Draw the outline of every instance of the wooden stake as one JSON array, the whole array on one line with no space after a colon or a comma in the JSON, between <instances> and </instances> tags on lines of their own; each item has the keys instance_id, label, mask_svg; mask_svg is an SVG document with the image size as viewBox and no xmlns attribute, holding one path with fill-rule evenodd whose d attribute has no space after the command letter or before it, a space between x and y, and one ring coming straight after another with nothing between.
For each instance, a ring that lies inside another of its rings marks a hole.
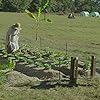
<instances>
[{"instance_id":1,"label":"wooden stake","mask_svg":"<svg viewBox=\"0 0 100 100\"><path fill-rule=\"evenodd\" d=\"M66 41L66 57L68 54L68 46Z\"/></svg>"},{"instance_id":2,"label":"wooden stake","mask_svg":"<svg viewBox=\"0 0 100 100\"><path fill-rule=\"evenodd\" d=\"M59 60L59 82L61 80L60 75L60 57Z\"/></svg>"},{"instance_id":3,"label":"wooden stake","mask_svg":"<svg viewBox=\"0 0 100 100\"><path fill-rule=\"evenodd\" d=\"M75 77L77 81L78 75L78 57L76 57L75 66L76 68L75 73Z\"/></svg>"},{"instance_id":4,"label":"wooden stake","mask_svg":"<svg viewBox=\"0 0 100 100\"><path fill-rule=\"evenodd\" d=\"M42 46L42 40L40 36L40 50Z\"/></svg>"},{"instance_id":5,"label":"wooden stake","mask_svg":"<svg viewBox=\"0 0 100 100\"><path fill-rule=\"evenodd\" d=\"M74 85L75 83L75 58L71 57L71 63L70 76L70 84Z\"/></svg>"},{"instance_id":6,"label":"wooden stake","mask_svg":"<svg viewBox=\"0 0 100 100\"><path fill-rule=\"evenodd\" d=\"M93 56L92 55L91 64L90 71L91 69L90 75L92 79L95 75L96 65L96 58L97 57Z\"/></svg>"}]
</instances>

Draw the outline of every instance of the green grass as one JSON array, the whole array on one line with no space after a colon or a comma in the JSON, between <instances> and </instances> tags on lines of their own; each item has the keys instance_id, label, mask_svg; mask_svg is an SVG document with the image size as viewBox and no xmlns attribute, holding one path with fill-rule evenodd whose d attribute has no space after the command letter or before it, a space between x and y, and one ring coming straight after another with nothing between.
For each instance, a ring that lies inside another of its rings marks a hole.
<instances>
[{"instance_id":1,"label":"green grass","mask_svg":"<svg viewBox=\"0 0 100 100\"><path fill-rule=\"evenodd\" d=\"M91 54L92 55L95 55L99 61L100 57L100 31L99 25L100 27L100 18L86 17L76 17L76 19L68 19L67 16L50 15L50 13L47 17L51 19L53 21L52 25L51 23L47 23L43 21L40 22L38 32L38 37L41 37L41 48L48 47L53 48L51 49L59 50L63 52L65 52L65 47L66 41L68 44L68 54L71 56L78 56L80 60L90 59ZM23 45L27 45L27 47L30 47L34 49L39 48L40 48L40 38L38 38L38 41L35 41L35 37L36 27L35 20L30 18L27 14L13 13L2 13L4 12L0 13L0 43L3 47L4 45L4 43L5 35L7 31L9 26L17 22L20 22L22 27L22 30L20 34L20 41L19 41L21 46ZM41 16L41 19L43 19L43 16Z\"/></svg>"},{"instance_id":2,"label":"green grass","mask_svg":"<svg viewBox=\"0 0 100 100\"><path fill-rule=\"evenodd\" d=\"M40 22L40 26L38 30L38 37L42 37L41 38L41 48L49 47L57 51L61 51L65 53L65 47L66 41L68 44L68 55L71 56L78 56L80 60L86 60L84 61L90 60L91 55L95 55L99 63L100 63L100 18L84 17L76 17L76 19L68 19L67 16L50 15L46 16L51 19L53 21L52 25L51 23L47 23L42 21ZM65 87L57 86L53 88L47 89L28 89L24 87L22 88L8 88L5 86L0 86L0 99L3 100L100 100L100 79L99 79L95 81L91 81L93 82L93 86L86 86L83 84L88 84L87 81L83 82L81 86L71 88ZM13 13L5 13L1 12L0 15L0 47L4 47L5 41L5 36L9 26L17 22L21 23L22 29L22 30L19 36L20 36L20 41L19 39L20 46L26 45L29 48L35 49L38 48L40 49L40 39L38 38L37 42L36 40L35 42L35 36L36 28L35 21L30 18L27 14ZM43 17L42 15L41 20ZM100 64L97 65L98 67Z\"/></svg>"},{"instance_id":3,"label":"green grass","mask_svg":"<svg viewBox=\"0 0 100 100\"><path fill-rule=\"evenodd\" d=\"M0 99L3 100L100 100L100 77L98 80L98 78L94 80L80 80L80 85L77 87L70 88L66 86L65 87L59 86L55 86L54 88L44 89L45 88L37 89L39 88L34 89L30 89L26 87L18 87L20 88L14 87L9 87L9 88L5 86L0 86Z\"/></svg>"}]
</instances>

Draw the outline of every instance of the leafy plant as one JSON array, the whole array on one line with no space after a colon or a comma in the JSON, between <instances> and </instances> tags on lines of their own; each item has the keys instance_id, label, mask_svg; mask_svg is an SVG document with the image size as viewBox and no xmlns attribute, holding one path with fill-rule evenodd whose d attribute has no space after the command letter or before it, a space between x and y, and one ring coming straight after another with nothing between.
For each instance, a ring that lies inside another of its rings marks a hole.
<instances>
[{"instance_id":1,"label":"leafy plant","mask_svg":"<svg viewBox=\"0 0 100 100\"><path fill-rule=\"evenodd\" d=\"M49 1L50 0L45 0L45 3L44 3L38 8L37 15L35 15L31 12L29 10L25 10L25 11L31 18L35 19L36 23L36 41L37 39L37 33L39 26L40 16L43 10L46 9L47 5L48 7ZM50 18L49 20L46 21L51 22ZM43 2L43 1L42 0L42 2Z\"/></svg>"},{"instance_id":2,"label":"leafy plant","mask_svg":"<svg viewBox=\"0 0 100 100\"><path fill-rule=\"evenodd\" d=\"M8 64L7 62L8 68L8 69L13 70L15 67L16 63L13 59L9 58L8 59Z\"/></svg>"},{"instance_id":3,"label":"leafy plant","mask_svg":"<svg viewBox=\"0 0 100 100\"><path fill-rule=\"evenodd\" d=\"M86 70L90 69L90 65L91 66L90 62L86 61L85 60L85 65L83 69Z\"/></svg>"},{"instance_id":4,"label":"leafy plant","mask_svg":"<svg viewBox=\"0 0 100 100\"><path fill-rule=\"evenodd\" d=\"M0 72L0 85L4 84L6 81L6 76L4 72Z\"/></svg>"},{"instance_id":5,"label":"leafy plant","mask_svg":"<svg viewBox=\"0 0 100 100\"><path fill-rule=\"evenodd\" d=\"M15 64L16 64L14 60L10 58L8 58L3 64L1 61L0 66L0 70L13 70L15 68Z\"/></svg>"},{"instance_id":6,"label":"leafy plant","mask_svg":"<svg viewBox=\"0 0 100 100\"><path fill-rule=\"evenodd\" d=\"M49 48L45 48L40 50L36 50L32 51L34 50L29 50L29 48L25 47L22 48L17 52L14 54L6 54L2 52L1 53L1 59L3 59L4 59L3 63L2 60L1 61L2 63L0 63L0 70L4 70L7 69L11 70L14 69L16 63L14 62L20 62L24 64L33 65L36 67L45 67L45 69L48 69L52 67L53 66L58 66L59 64L59 57L61 61L60 62L61 65L68 64L68 62L70 62L68 59L68 57L66 58L65 54L59 52L53 51L53 50Z\"/></svg>"},{"instance_id":7,"label":"leafy plant","mask_svg":"<svg viewBox=\"0 0 100 100\"><path fill-rule=\"evenodd\" d=\"M44 64L45 69L47 70L51 68L52 67L48 64Z\"/></svg>"},{"instance_id":8,"label":"leafy plant","mask_svg":"<svg viewBox=\"0 0 100 100\"><path fill-rule=\"evenodd\" d=\"M14 69L15 67L15 61L9 57L6 61L5 59L5 62L0 62L0 85L5 83L6 81L6 73Z\"/></svg>"},{"instance_id":9,"label":"leafy plant","mask_svg":"<svg viewBox=\"0 0 100 100\"><path fill-rule=\"evenodd\" d=\"M35 62L36 67L43 67L43 64L40 62Z\"/></svg>"}]
</instances>

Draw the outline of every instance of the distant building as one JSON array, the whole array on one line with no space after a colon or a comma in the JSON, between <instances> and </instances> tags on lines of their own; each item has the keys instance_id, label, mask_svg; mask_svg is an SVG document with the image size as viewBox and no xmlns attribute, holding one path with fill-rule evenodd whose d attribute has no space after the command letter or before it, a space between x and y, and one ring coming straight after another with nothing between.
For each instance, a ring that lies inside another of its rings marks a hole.
<instances>
[{"instance_id":1,"label":"distant building","mask_svg":"<svg viewBox=\"0 0 100 100\"><path fill-rule=\"evenodd\" d=\"M80 14L80 16L84 16L88 17L89 16L89 12L85 11L82 11Z\"/></svg>"}]
</instances>

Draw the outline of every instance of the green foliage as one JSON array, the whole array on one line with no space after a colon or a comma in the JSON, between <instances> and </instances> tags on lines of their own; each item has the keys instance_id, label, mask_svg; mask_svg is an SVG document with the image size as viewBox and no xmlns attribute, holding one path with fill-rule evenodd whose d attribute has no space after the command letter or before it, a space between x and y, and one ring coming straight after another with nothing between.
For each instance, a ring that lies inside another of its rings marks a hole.
<instances>
[{"instance_id":1,"label":"green foliage","mask_svg":"<svg viewBox=\"0 0 100 100\"><path fill-rule=\"evenodd\" d=\"M36 20L37 20L34 14L27 10L24 11L30 16L30 17L35 19Z\"/></svg>"},{"instance_id":2,"label":"green foliage","mask_svg":"<svg viewBox=\"0 0 100 100\"><path fill-rule=\"evenodd\" d=\"M6 81L6 77L5 73L0 71L0 85L4 84Z\"/></svg>"},{"instance_id":3,"label":"green foliage","mask_svg":"<svg viewBox=\"0 0 100 100\"><path fill-rule=\"evenodd\" d=\"M31 64L35 66L32 67L44 67L45 69L49 69L53 66L55 66L59 64L59 59L59 57L61 61L60 61L61 63L60 64L65 64L67 67L68 61L63 53L58 52L54 51L49 48L45 48L40 50L33 50L35 51L31 50L27 50L27 48L23 48L25 49L22 49L15 53L16 54L2 54L4 52L2 50L1 54L3 55L1 55L1 56L3 60L5 55L6 56L6 60L4 64L1 60L2 64L0 66L0 70L5 70L10 69L8 70L13 70L15 67L16 62L22 62L20 63L31 65Z\"/></svg>"},{"instance_id":4,"label":"green foliage","mask_svg":"<svg viewBox=\"0 0 100 100\"><path fill-rule=\"evenodd\" d=\"M43 64L41 62L37 61L34 63L37 68L42 67L43 67Z\"/></svg>"},{"instance_id":5,"label":"green foliage","mask_svg":"<svg viewBox=\"0 0 100 100\"><path fill-rule=\"evenodd\" d=\"M7 11L18 12L22 12L26 9L29 8L29 4L33 1L31 0L2 0L2 5L3 9L2 7L3 11Z\"/></svg>"},{"instance_id":6,"label":"green foliage","mask_svg":"<svg viewBox=\"0 0 100 100\"><path fill-rule=\"evenodd\" d=\"M10 58L7 59L3 62L2 63L3 59L5 58L1 58L2 60L1 62L0 60L0 70L13 70L15 67L15 61Z\"/></svg>"},{"instance_id":7,"label":"green foliage","mask_svg":"<svg viewBox=\"0 0 100 100\"><path fill-rule=\"evenodd\" d=\"M0 0L0 11L2 8L2 0Z\"/></svg>"},{"instance_id":8,"label":"green foliage","mask_svg":"<svg viewBox=\"0 0 100 100\"><path fill-rule=\"evenodd\" d=\"M46 2L40 6L37 13L37 17L39 18L42 11L48 6L49 2L49 0L46 0Z\"/></svg>"},{"instance_id":9,"label":"green foliage","mask_svg":"<svg viewBox=\"0 0 100 100\"><path fill-rule=\"evenodd\" d=\"M100 12L100 3L99 3L100 1L98 0L0 0L0 9L3 11L9 11L18 12L22 12L26 9L28 9L33 12L38 12L37 16L38 14L38 18L43 10L44 11L45 8L49 9L48 10L48 12L60 12L58 13L62 12L64 13L68 12L67 13L71 11L78 13L84 10L86 10L90 12L92 11L96 11ZM48 3L48 1L49 2L49 6ZM48 5L48 8L47 6Z\"/></svg>"},{"instance_id":10,"label":"green foliage","mask_svg":"<svg viewBox=\"0 0 100 100\"><path fill-rule=\"evenodd\" d=\"M10 54L7 54L5 50L6 49L0 49L0 70L13 70L15 68L15 64L16 64L14 60L15 60L15 59L14 55Z\"/></svg>"},{"instance_id":11,"label":"green foliage","mask_svg":"<svg viewBox=\"0 0 100 100\"><path fill-rule=\"evenodd\" d=\"M40 16L43 10L48 6L49 2L49 0L45 0L45 3L44 3L39 7L37 12L37 16L36 16L32 13L30 11L26 10L25 11L31 18L35 19L36 23L36 41L38 36L37 35L38 31L37 33L39 26L39 22ZM50 22L49 20L48 22ZM42 0L42 2L43 2L43 1Z\"/></svg>"},{"instance_id":12,"label":"green foliage","mask_svg":"<svg viewBox=\"0 0 100 100\"><path fill-rule=\"evenodd\" d=\"M88 70L90 69L91 63L87 61L85 61L85 65L83 69Z\"/></svg>"},{"instance_id":13,"label":"green foliage","mask_svg":"<svg viewBox=\"0 0 100 100\"><path fill-rule=\"evenodd\" d=\"M13 70L14 69L16 64L14 60L12 58L8 58L8 64L7 62L8 68L7 69Z\"/></svg>"},{"instance_id":14,"label":"green foliage","mask_svg":"<svg viewBox=\"0 0 100 100\"><path fill-rule=\"evenodd\" d=\"M45 69L47 70L51 68L52 67L48 64L44 64Z\"/></svg>"},{"instance_id":15,"label":"green foliage","mask_svg":"<svg viewBox=\"0 0 100 100\"><path fill-rule=\"evenodd\" d=\"M37 16L35 18L35 15L29 11L27 10L24 11L30 16L30 17L36 19L34 20L38 21L42 11L48 6L49 2L49 0L45 0L46 2L39 7L37 12Z\"/></svg>"}]
</instances>

